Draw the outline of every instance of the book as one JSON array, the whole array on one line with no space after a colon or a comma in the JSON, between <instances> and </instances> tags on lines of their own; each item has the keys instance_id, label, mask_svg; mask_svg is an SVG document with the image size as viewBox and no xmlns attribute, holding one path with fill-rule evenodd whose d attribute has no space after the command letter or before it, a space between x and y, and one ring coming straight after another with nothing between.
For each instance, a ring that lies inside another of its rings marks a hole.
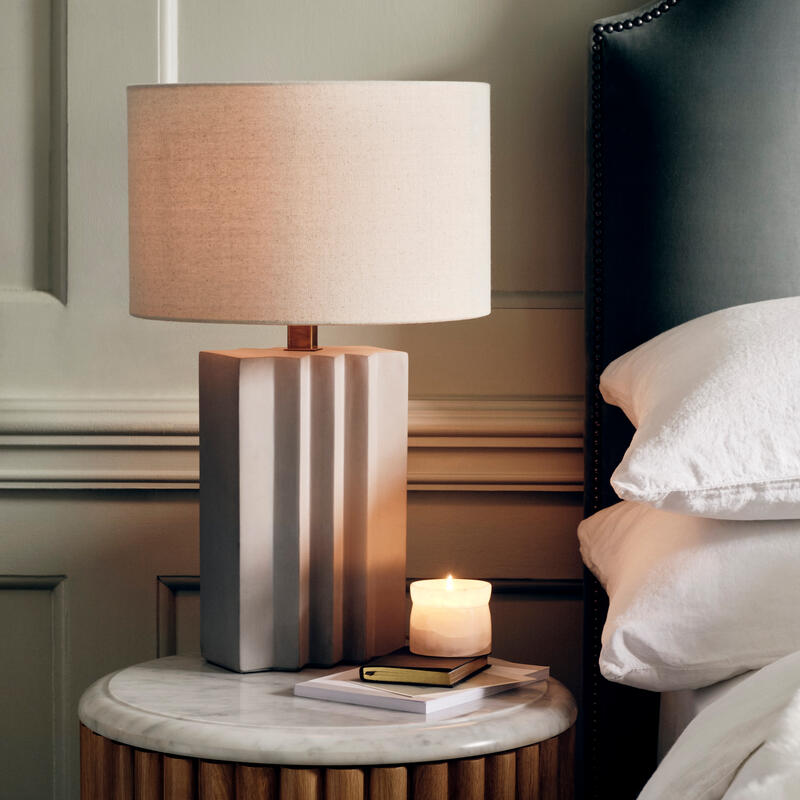
<instances>
[{"instance_id":1,"label":"book","mask_svg":"<svg viewBox=\"0 0 800 800\"><path fill-rule=\"evenodd\" d=\"M545 681L549 676L549 667L519 664L490 658L488 667L466 679L457 687L437 688L419 685L363 682L360 678L360 668L348 669L294 684L294 695L302 697L423 714L431 714L465 704L473 703L491 695Z\"/></svg>"},{"instance_id":2,"label":"book","mask_svg":"<svg viewBox=\"0 0 800 800\"><path fill-rule=\"evenodd\" d=\"M402 648L392 653L376 658L361 667L359 672L361 680L375 682L431 685L452 687L477 672L488 667L488 659L486 655L467 657L448 658L416 655L412 653L406 648Z\"/></svg>"}]
</instances>

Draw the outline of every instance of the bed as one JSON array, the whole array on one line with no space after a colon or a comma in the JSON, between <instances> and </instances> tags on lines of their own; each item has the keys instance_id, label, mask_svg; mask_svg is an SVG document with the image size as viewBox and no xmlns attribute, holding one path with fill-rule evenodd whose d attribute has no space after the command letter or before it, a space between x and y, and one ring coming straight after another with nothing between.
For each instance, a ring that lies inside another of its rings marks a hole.
<instances>
[{"instance_id":1,"label":"bed","mask_svg":"<svg viewBox=\"0 0 800 800\"><path fill-rule=\"evenodd\" d=\"M690 723L694 719L714 702L727 696L732 689L754 674L752 670L699 689L685 689L661 693L659 704L659 717L657 743L657 761L661 761Z\"/></svg>"},{"instance_id":2,"label":"bed","mask_svg":"<svg viewBox=\"0 0 800 800\"><path fill-rule=\"evenodd\" d=\"M603 403L598 391L599 375L612 360L668 328L712 311L754 301L800 295L800 79L800 5L792 0L668 0L596 22L591 32L588 129L586 510L587 517L619 500L608 482L631 440L633 429L621 410ZM635 798L657 765L660 695L607 682L597 669L601 633L608 607L607 594L588 570L585 585L582 764L578 790L587 798ZM683 706L684 719L662 725L662 737L673 735L692 713Z\"/></svg>"}]
</instances>

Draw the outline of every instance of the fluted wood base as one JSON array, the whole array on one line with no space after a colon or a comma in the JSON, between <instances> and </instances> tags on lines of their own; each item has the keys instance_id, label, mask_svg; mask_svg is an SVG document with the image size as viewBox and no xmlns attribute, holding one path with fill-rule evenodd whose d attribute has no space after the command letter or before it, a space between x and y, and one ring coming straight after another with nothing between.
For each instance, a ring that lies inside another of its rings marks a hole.
<instances>
[{"instance_id":1,"label":"fluted wood base","mask_svg":"<svg viewBox=\"0 0 800 800\"><path fill-rule=\"evenodd\" d=\"M98 735L81 724L81 800L279 800L572 800L574 796L573 770L574 726L557 737L516 750L475 758L406 765L357 767L295 767L239 764L178 757L145 751L117 743Z\"/></svg>"}]
</instances>

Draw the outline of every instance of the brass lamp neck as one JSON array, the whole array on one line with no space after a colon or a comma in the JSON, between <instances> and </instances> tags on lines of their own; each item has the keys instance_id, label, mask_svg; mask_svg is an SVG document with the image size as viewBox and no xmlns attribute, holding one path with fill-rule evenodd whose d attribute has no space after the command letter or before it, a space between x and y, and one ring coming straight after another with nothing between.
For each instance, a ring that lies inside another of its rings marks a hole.
<instances>
[{"instance_id":1,"label":"brass lamp neck","mask_svg":"<svg viewBox=\"0 0 800 800\"><path fill-rule=\"evenodd\" d=\"M318 345L318 331L316 325L289 325L287 328L287 350L294 351L315 351L320 349Z\"/></svg>"}]
</instances>

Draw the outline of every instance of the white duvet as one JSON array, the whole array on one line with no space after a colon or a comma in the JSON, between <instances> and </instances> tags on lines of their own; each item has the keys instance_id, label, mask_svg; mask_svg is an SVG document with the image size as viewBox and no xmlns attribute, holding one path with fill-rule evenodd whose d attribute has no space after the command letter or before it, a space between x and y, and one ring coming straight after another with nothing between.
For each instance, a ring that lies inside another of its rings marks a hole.
<instances>
[{"instance_id":1,"label":"white duvet","mask_svg":"<svg viewBox=\"0 0 800 800\"><path fill-rule=\"evenodd\" d=\"M786 656L753 674L699 713L674 744L639 796L639 800L793 800L800 800L800 651Z\"/></svg>"}]
</instances>

